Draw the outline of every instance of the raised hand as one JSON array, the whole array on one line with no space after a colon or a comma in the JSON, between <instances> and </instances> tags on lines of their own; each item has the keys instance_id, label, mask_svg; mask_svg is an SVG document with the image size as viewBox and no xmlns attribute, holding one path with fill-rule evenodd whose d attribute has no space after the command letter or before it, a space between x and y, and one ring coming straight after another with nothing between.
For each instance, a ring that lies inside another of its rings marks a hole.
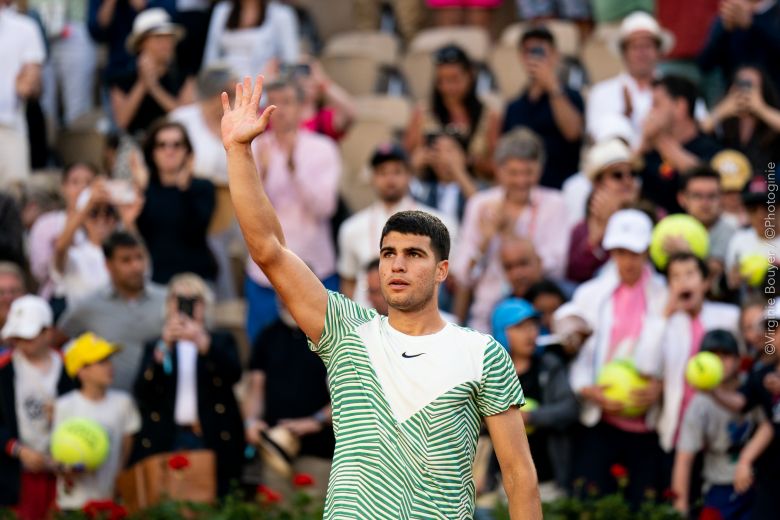
<instances>
[{"instance_id":1,"label":"raised hand","mask_svg":"<svg viewBox=\"0 0 780 520\"><path fill-rule=\"evenodd\" d=\"M222 138L225 149L229 150L235 146L243 146L249 144L266 129L271 115L276 108L272 105L266 108L258 118L259 102L262 92L263 76L258 74L253 88L250 77L244 77L243 85L239 82L236 86L234 106L231 110L228 94L224 91L222 95L223 115L221 123Z\"/></svg>"}]
</instances>

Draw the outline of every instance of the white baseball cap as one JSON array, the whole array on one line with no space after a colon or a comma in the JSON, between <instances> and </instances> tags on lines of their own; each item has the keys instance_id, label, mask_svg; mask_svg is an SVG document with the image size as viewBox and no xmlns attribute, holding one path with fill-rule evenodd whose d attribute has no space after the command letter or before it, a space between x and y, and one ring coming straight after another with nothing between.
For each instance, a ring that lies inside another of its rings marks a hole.
<instances>
[{"instance_id":1,"label":"white baseball cap","mask_svg":"<svg viewBox=\"0 0 780 520\"><path fill-rule=\"evenodd\" d=\"M602 246L606 251L617 249L625 249L637 253L646 252L650 244L653 226L651 219L644 212L634 209L619 210L611 216L607 224Z\"/></svg>"},{"instance_id":2,"label":"white baseball cap","mask_svg":"<svg viewBox=\"0 0 780 520\"><path fill-rule=\"evenodd\" d=\"M631 162L631 152L627 145L620 139L611 139L595 144L589 151L585 158L584 173L589 180L594 181L599 174L606 168L615 164Z\"/></svg>"},{"instance_id":3,"label":"white baseball cap","mask_svg":"<svg viewBox=\"0 0 780 520\"><path fill-rule=\"evenodd\" d=\"M13 338L28 339L32 339L38 336L42 330L53 325L53 315L50 307L46 300L34 295L25 295L14 300L11 306L4 326L0 334L3 339Z\"/></svg>"},{"instance_id":4,"label":"white baseball cap","mask_svg":"<svg viewBox=\"0 0 780 520\"><path fill-rule=\"evenodd\" d=\"M635 11L624 18L621 23L616 43L617 51L621 51L622 46L627 39L631 36L638 33L646 33L655 38L659 43L660 50L662 54L667 54L674 47L675 41L674 35L669 31L660 27L656 19L651 15L643 11Z\"/></svg>"}]
</instances>

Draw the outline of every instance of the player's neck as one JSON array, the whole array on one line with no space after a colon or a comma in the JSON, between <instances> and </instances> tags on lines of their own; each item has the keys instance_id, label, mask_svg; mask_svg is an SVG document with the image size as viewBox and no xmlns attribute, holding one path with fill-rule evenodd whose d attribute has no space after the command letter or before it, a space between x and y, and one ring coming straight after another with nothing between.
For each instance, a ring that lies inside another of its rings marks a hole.
<instances>
[{"instance_id":1,"label":"player's neck","mask_svg":"<svg viewBox=\"0 0 780 520\"><path fill-rule=\"evenodd\" d=\"M441 317L441 315L435 302L430 302L432 303L416 311L402 311L391 307L388 311L388 319L392 328L407 335L414 336L422 336L436 333L442 330L446 323Z\"/></svg>"}]
</instances>

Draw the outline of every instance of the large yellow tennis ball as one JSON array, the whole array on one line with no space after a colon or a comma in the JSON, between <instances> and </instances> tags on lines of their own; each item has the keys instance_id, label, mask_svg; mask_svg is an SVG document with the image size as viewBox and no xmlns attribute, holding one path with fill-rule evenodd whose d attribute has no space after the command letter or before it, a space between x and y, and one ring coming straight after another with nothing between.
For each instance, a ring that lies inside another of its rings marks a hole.
<instances>
[{"instance_id":1,"label":"large yellow tennis ball","mask_svg":"<svg viewBox=\"0 0 780 520\"><path fill-rule=\"evenodd\" d=\"M645 389L648 385L648 381L640 375L631 361L627 360L614 360L602 367L597 380L597 384L601 386L607 386L604 390L604 396L608 399L622 403L624 407L621 415L628 417L636 417L642 415L647 409L635 404L631 394L635 390Z\"/></svg>"},{"instance_id":2,"label":"large yellow tennis ball","mask_svg":"<svg viewBox=\"0 0 780 520\"><path fill-rule=\"evenodd\" d=\"M525 400L525 404L522 408L522 410L528 412L532 412L537 409L538 409L540 405L538 401L532 398L526 397ZM532 434L536 428L533 425L526 424L525 429L527 434Z\"/></svg>"},{"instance_id":3,"label":"large yellow tennis ball","mask_svg":"<svg viewBox=\"0 0 780 520\"><path fill-rule=\"evenodd\" d=\"M659 269L665 269L669 256L674 251L666 251L664 246L668 237L681 237L689 246L692 253L702 259L706 258L709 250L709 236L705 227L692 216L684 214L674 214L666 217L659 222L653 230L649 251L651 259Z\"/></svg>"},{"instance_id":4,"label":"large yellow tennis ball","mask_svg":"<svg viewBox=\"0 0 780 520\"><path fill-rule=\"evenodd\" d=\"M68 467L77 466L83 466L90 471L96 469L104 463L109 453L110 443L108 434L103 426L93 420L80 418L67 419L56 427L51 438L51 453L53 460Z\"/></svg>"},{"instance_id":5,"label":"large yellow tennis ball","mask_svg":"<svg viewBox=\"0 0 780 520\"><path fill-rule=\"evenodd\" d=\"M739 273L747 282L751 287L759 287L763 282L769 269L769 262L766 256L758 253L757 253L747 255L740 259L739 266Z\"/></svg>"},{"instance_id":6,"label":"large yellow tennis ball","mask_svg":"<svg viewBox=\"0 0 780 520\"><path fill-rule=\"evenodd\" d=\"M723 378L724 367L720 358L714 353L705 351L697 354L690 359L686 367L686 379L691 386L699 390L710 390L718 386Z\"/></svg>"}]
</instances>

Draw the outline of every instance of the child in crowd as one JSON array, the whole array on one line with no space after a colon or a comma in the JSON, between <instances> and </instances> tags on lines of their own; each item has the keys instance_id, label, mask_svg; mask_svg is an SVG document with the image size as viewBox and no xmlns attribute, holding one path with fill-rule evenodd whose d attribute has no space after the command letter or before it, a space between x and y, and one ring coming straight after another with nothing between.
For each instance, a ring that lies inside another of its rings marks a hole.
<instances>
[{"instance_id":1,"label":"child in crowd","mask_svg":"<svg viewBox=\"0 0 780 520\"><path fill-rule=\"evenodd\" d=\"M64 355L66 369L69 376L78 379L79 388L57 399L54 414L54 427L66 420L76 418L91 419L103 426L108 433L110 444L109 453L104 463L97 470L85 472L71 472L69 468L57 478L57 506L63 510L81 510L88 501L114 499L114 489L116 477L128 459L132 445L132 436L141 428L141 418L131 396L123 391L110 389L113 382L113 370L111 358L119 348L91 333L85 333L66 345Z\"/></svg>"},{"instance_id":2,"label":"child in crowd","mask_svg":"<svg viewBox=\"0 0 780 520\"><path fill-rule=\"evenodd\" d=\"M752 493L741 488L735 478L738 467L747 463L750 467L753 447L766 433L766 428L771 432L771 426L757 409L745 414L733 412L723 406L707 393L698 392L692 399L685 413L678 441L672 478L672 489L675 494L674 508L686 515L691 505L689 501L691 476L694 460L699 451L704 451L704 464L702 474L704 485L703 509L717 511L723 520L748 518L752 505ZM702 340L700 351L716 353L723 363L724 375L721 387L735 391L739 385L739 351L736 338L727 330L717 329L705 334Z\"/></svg>"},{"instance_id":3,"label":"child in crowd","mask_svg":"<svg viewBox=\"0 0 780 520\"><path fill-rule=\"evenodd\" d=\"M12 507L21 520L39 520L47 516L55 498L55 483L54 466L47 454L51 429L52 411L55 399L72 388L72 384L65 374L60 356L52 349L53 315L48 303L40 297L29 295L16 299L11 305L7 320L2 330L2 336L13 348L0 355L0 457L0 507Z\"/></svg>"},{"instance_id":4,"label":"child in crowd","mask_svg":"<svg viewBox=\"0 0 780 520\"><path fill-rule=\"evenodd\" d=\"M527 403L521 410L529 436L529 443L544 499L551 499L562 494L569 487L571 475L571 451L568 434L572 425L577 421L579 411L578 402L569 385L567 368L569 357L562 346L552 345L539 353L536 346L540 328L540 315L527 300L511 298L502 302L495 310L493 316L493 335L508 350L522 387Z\"/></svg>"}]
</instances>

